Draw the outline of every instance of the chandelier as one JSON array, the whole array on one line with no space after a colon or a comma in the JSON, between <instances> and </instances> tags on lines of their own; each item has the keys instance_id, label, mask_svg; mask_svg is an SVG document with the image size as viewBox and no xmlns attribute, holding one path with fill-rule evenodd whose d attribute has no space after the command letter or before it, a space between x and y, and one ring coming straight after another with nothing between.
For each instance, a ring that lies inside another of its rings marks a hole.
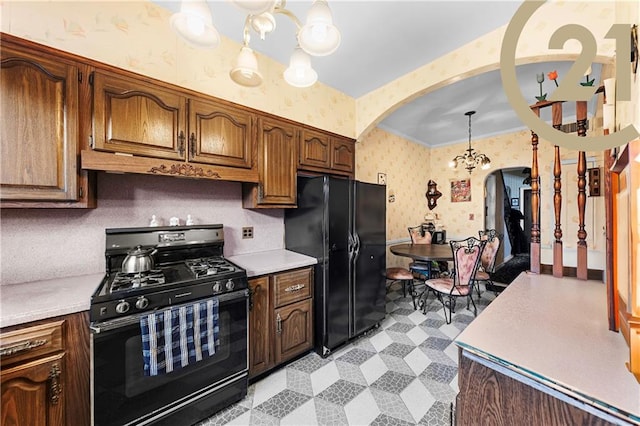
<instances>
[{"instance_id":1,"label":"chandelier","mask_svg":"<svg viewBox=\"0 0 640 426\"><path fill-rule=\"evenodd\" d=\"M317 73L311 66L310 56L324 56L332 54L340 44L341 38L340 33L333 23L331 11L326 0L314 0L307 14L304 26L293 13L286 8L286 0L229 0L247 14L243 31L243 45L230 72L231 79L242 86L253 87L260 85L263 80L254 51L249 47L251 29L264 40L266 35L276 29L275 15L281 14L287 16L295 23L297 30L296 36L298 44L292 53L288 67L284 72L284 80L293 87L309 87L317 81ZM205 0L182 0L180 11L172 16L170 22L172 29L191 45L202 48L214 48L220 43L220 37L213 24L211 11Z\"/></svg>"},{"instance_id":2,"label":"chandelier","mask_svg":"<svg viewBox=\"0 0 640 426\"><path fill-rule=\"evenodd\" d=\"M477 112L475 111L469 111L464 114L469 117L468 126L469 141L468 142L468 148L464 154L456 156L448 165L452 168L456 168L459 166L464 166L469 172L471 174L476 165L480 165L483 170L485 170L489 168L491 164L491 160L484 154L478 154L471 146L471 116Z\"/></svg>"}]
</instances>

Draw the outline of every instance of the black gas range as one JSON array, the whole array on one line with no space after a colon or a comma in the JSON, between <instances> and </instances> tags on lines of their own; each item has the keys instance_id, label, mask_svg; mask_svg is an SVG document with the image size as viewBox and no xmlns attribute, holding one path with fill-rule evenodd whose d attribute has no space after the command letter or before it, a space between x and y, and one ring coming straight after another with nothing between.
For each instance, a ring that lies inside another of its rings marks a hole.
<instances>
[{"instance_id":1,"label":"black gas range","mask_svg":"<svg viewBox=\"0 0 640 426\"><path fill-rule=\"evenodd\" d=\"M91 342L92 423L96 426L134 425L192 425L246 396L248 384L248 285L246 272L223 257L224 237L222 224L207 225L106 229L106 274L90 300ZM122 268L123 260L133 251L152 253L153 267L142 273L123 273ZM149 350L147 346L150 339L157 341L158 347L152 350L154 359L164 363L166 357L172 357L172 367L149 370ZM151 333L151 328L144 326L152 321L165 326L162 333ZM212 339L208 346L192 347L194 341L207 338L211 332ZM182 333L193 337L182 340ZM192 359L194 349L198 357Z\"/></svg>"},{"instance_id":2,"label":"black gas range","mask_svg":"<svg viewBox=\"0 0 640 426\"><path fill-rule=\"evenodd\" d=\"M248 288L246 272L223 257L224 238L222 225L211 225L107 229L105 257L106 261L106 276L91 298L90 321L102 321L166 307L176 304ZM156 248L154 269L141 273L125 273L121 271L121 266L128 252L138 246L145 248Z\"/></svg>"}]
</instances>

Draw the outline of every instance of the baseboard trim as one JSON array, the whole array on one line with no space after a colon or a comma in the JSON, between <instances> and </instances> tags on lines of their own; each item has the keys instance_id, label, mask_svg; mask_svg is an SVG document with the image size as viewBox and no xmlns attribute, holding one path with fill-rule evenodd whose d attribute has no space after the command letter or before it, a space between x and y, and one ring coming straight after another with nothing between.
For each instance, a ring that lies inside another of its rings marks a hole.
<instances>
[{"instance_id":1,"label":"baseboard trim","mask_svg":"<svg viewBox=\"0 0 640 426\"><path fill-rule=\"evenodd\" d=\"M594 280L604 282L604 271L596 269L587 269L587 280ZM570 277L577 278L577 267L565 266L563 268L563 277ZM541 264L541 274L553 275L553 265Z\"/></svg>"}]
</instances>

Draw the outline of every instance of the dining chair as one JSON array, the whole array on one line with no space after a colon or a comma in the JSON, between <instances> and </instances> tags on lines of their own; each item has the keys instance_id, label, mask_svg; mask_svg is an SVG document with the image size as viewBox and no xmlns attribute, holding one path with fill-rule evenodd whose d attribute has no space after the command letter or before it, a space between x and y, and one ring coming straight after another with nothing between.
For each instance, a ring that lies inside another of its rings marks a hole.
<instances>
[{"instance_id":1,"label":"dining chair","mask_svg":"<svg viewBox=\"0 0 640 426\"><path fill-rule=\"evenodd\" d=\"M424 299L419 299L419 306L423 308L423 313L426 313L426 302L430 291L433 291L439 301L442 303L446 322L447 324L451 323L453 313L455 313L455 300L459 297L467 297L467 310L471 302L473 306L474 317L477 313L477 308L473 299L474 278L480 263L480 258L487 241L478 239L474 237L470 237L460 241L450 241L454 262L454 266L455 274L450 277L429 279L425 281L426 290L424 294Z\"/></svg>"},{"instance_id":2,"label":"dining chair","mask_svg":"<svg viewBox=\"0 0 640 426\"><path fill-rule=\"evenodd\" d=\"M386 280L391 281L387 287L387 291L395 282L401 282L403 290L403 297L407 298L406 297L408 291L412 298L413 305L415 311L417 308L414 293L413 283L414 277L411 271L405 268L401 267L391 267L386 269L385 274Z\"/></svg>"},{"instance_id":3,"label":"dining chair","mask_svg":"<svg viewBox=\"0 0 640 426\"><path fill-rule=\"evenodd\" d=\"M481 255L481 262L475 277L476 285L476 290L479 296L481 295L479 283L484 281L485 285L486 290L488 285L494 286L491 276L495 271L495 265L498 252L503 239L503 235L498 233L494 228L489 230L479 231L480 240L486 241L485 247Z\"/></svg>"},{"instance_id":4,"label":"dining chair","mask_svg":"<svg viewBox=\"0 0 640 426\"><path fill-rule=\"evenodd\" d=\"M430 263L422 261L413 261L409 266L410 271L417 275L417 277L423 280L431 278L435 271L437 274L437 263L432 262ZM408 229L412 244L431 244L431 233L422 225L408 227Z\"/></svg>"}]
</instances>

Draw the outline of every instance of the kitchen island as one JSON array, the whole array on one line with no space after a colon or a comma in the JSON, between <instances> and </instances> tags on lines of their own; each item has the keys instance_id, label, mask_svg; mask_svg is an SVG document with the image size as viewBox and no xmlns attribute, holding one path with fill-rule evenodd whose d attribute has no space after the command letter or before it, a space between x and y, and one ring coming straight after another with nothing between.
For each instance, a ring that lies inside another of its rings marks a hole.
<instances>
[{"instance_id":1,"label":"kitchen island","mask_svg":"<svg viewBox=\"0 0 640 426\"><path fill-rule=\"evenodd\" d=\"M455 341L459 348L459 392L456 408L456 419L458 424L640 424L640 385L625 366L630 353L622 335L608 330L605 287L604 283L523 273L462 332Z\"/></svg>"}]
</instances>

